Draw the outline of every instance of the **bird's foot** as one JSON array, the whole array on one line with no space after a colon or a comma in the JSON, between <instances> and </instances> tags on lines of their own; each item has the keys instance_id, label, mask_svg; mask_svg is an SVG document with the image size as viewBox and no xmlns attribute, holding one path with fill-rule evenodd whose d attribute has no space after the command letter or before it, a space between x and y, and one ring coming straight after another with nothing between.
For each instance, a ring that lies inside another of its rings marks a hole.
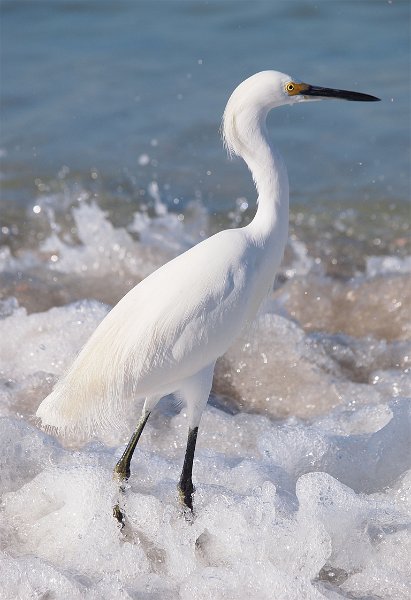
<instances>
[{"instance_id":1,"label":"bird's foot","mask_svg":"<svg viewBox=\"0 0 411 600\"><path fill-rule=\"evenodd\" d=\"M128 466L120 460L115 466L113 475L114 479L122 483L126 483L130 476L130 470Z\"/></svg>"},{"instance_id":2,"label":"bird's foot","mask_svg":"<svg viewBox=\"0 0 411 600\"><path fill-rule=\"evenodd\" d=\"M183 487L180 482L179 486L178 484L179 499L181 503L187 508L193 512L193 496L195 489L192 483L190 482Z\"/></svg>"},{"instance_id":3,"label":"bird's foot","mask_svg":"<svg viewBox=\"0 0 411 600\"><path fill-rule=\"evenodd\" d=\"M193 504L193 496L195 489L190 481L184 488L179 484L178 489L180 503L183 509L183 513L187 521L191 523L194 517Z\"/></svg>"},{"instance_id":4,"label":"bird's foot","mask_svg":"<svg viewBox=\"0 0 411 600\"><path fill-rule=\"evenodd\" d=\"M123 529L125 525L125 514L121 509L118 502L117 504L113 507L113 514L114 518L118 521L120 525L120 529Z\"/></svg>"},{"instance_id":5,"label":"bird's foot","mask_svg":"<svg viewBox=\"0 0 411 600\"><path fill-rule=\"evenodd\" d=\"M182 515L187 523L190 525L194 524L195 516L193 509L188 508L185 504L182 507Z\"/></svg>"},{"instance_id":6,"label":"bird's foot","mask_svg":"<svg viewBox=\"0 0 411 600\"><path fill-rule=\"evenodd\" d=\"M125 467L125 465L120 461L115 465L113 476L114 480L120 484L119 489L119 500L113 508L113 514L114 518L118 521L123 530L125 523L125 515L124 511L120 507L120 500L124 495L126 490L126 486L130 473Z\"/></svg>"}]
</instances>

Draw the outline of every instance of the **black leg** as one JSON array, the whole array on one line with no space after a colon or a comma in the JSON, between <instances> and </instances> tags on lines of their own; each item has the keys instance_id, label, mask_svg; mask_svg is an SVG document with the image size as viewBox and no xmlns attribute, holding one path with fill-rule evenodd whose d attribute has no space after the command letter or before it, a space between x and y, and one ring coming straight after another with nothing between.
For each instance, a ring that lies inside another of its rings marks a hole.
<instances>
[{"instance_id":1,"label":"black leg","mask_svg":"<svg viewBox=\"0 0 411 600\"><path fill-rule=\"evenodd\" d=\"M135 448L150 414L148 413L142 416L138 424L135 432L131 438L122 456L116 465L114 471L115 474L120 481L127 480L130 476L130 465L131 461Z\"/></svg>"},{"instance_id":2,"label":"black leg","mask_svg":"<svg viewBox=\"0 0 411 600\"><path fill-rule=\"evenodd\" d=\"M183 504L191 511L193 510L193 502L192 497L195 490L192 481L192 474L193 462L197 438L198 426L192 429L189 429L188 438L184 462L183 468L178 487L180 499Z\"/></svg>"},{"instance_id":3,"label":"black leg","mask_svg":"<svg viewBox=\"0 0 411 600\"><path fill-rule=\"evenodd\" d=\"M121 482L120 489L120 493L124 493L125 489L123 484L130 476L130 464L135 448L150 414L148 413L141 416L135 432L131 438L122 456L115 466L114 473L116 478ZM120 507L118 502L113 509L113 516L124 526L125 516Z\"/></svg>"}]
</instances>

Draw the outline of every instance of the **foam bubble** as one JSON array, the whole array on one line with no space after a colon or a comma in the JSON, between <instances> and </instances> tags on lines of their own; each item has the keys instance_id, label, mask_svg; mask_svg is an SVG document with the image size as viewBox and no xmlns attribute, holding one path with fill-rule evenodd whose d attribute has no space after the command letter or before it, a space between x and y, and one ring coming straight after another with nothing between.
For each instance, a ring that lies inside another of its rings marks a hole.
<instances>
[{"instance_id":1,"label":"foam bubble","mask_svg":"<svg viewBox=\"0 0 411 600\"><path fill-rule=\"evenodd\" d=\"M394 598L406 581L397 569L409 570L403 558L394 569L397 552L393 551L407 514L404 499L409 492L409 477L387 489L387 479L376 477L378 492L371 495L356 492L330 474L344 453L334 453L336 438L317 423L307 430L305 424L277 424L264 417L240 414L232 416L208 408L200 432L195 471L197 490L195 498L196 516L192 522L185 521L176 499L176 487L186 429L183 413L171 418L170 426L160 444L150 427L133 461L133 475L121 500L128 522L121 533L110 511L119 494L110 474L115 460L112 449L96 443L79 452L61 448L48 436L19 421L4 418L4 433L20 450L6 468L11 475L23 451L22 476L10 490L9 480L2 480L3 503L1 518L4 576L12 593L30 595L36 587L61 599L70 591L74 596L123 598L124 590L131 597L179 597L208 598L212 592L216 597L247 598L257 590L260 598L332 597L339 587L360 595L377 588L378 567L385 559L384 584L387 598ZM386 455L394 462L402 455L398 444L392 449L392 439L399 436L403 412L395 419L394 429L384 434L384 427L372 435L378 435L379 463ZM357 434L341 436L364 461L367 455L356 446ZM375 452L369 447L369 460L374 460ZM177 437L177 452L170 440ZM32 448L31 457L22 449ZM238 443L243 435L248 443ZM27 570L22 589L20 581ZM41 445L32 447L33 439Z\"/></svg>"},{"instance_id":2,"label":"foam bubble","mask_svg":"<svg viewBox=\"0 0 411 600\"><path fill-rule=\"evenodd\" d=\"M404 274L411 273L411 256L400 257L394 256L371 256L366 258L366 274L370 277L374 277L378 275L391 274L391 273Z\"/></svg>"},{"instance_id":3,"label":"foam bubble","mask_svg":"<svg viewBox=\"0 0 411 600\"><path fill-rule=\"evenodd\" d=\"M384 276L369 278L358 277L346 282L311 274L309 276L293 279L279 291L291 316L299 321L306 330L310 331L319 329L333 333L340 332L357 337L373 336L380 339L393 340L401 340L410 339L411 327L408 308L411 304L411 288L408 274L388 274Z\"/></svg>"},{"instance_id":4,"label":"foam bubble","mask_svg":"<svg viewBox=\"0 0 411 600\"><path fill-rule=\"evenodd\" d=\"M147 192L154 204L136 213L129 225L115 226L89 195L80 194L75 209L71 195L35 199L42 211L33 219L44 220L48 228L41 243L13 254L8 247L1 252L3 293L0 305L0 337L5 341L0 352L0 557L4 596L11 599L40 597L102 599L154 598L159 600L224 598L236 600L253 597L273 599L364 597L407 598L409 533L407 525L411 503L410 420L410 366L408 261L395 257L369 258L366 272L345 281L324 275L324 267L302 239L292 238L274 300L217 364L213 395L201 422L194 468L195 518L187 522L178 503L176 490L187 438L187 415L184 408L178 415L167 398L151 416L133 458L132 473L124 494L119 494L111 473L137 420L140 406L132 408L122 430L80 447L39 431L33 418L37 407L115 301L150 271L209 234L211 226L206 211L199 203L192 204L179 215L168 212L157 185L151 184ZM111 510L119 500L128 518L121 532ZM68 213L69 228L56 218L58 203Z\"/></svg>"}]
</instances>

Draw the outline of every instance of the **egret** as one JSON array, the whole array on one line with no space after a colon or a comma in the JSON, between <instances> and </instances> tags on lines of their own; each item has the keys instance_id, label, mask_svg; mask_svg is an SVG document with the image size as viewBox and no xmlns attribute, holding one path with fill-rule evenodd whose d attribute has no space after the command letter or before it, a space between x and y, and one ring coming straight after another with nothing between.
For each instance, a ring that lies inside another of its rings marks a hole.
<instances>
[{"instance_id":1,"label":"egret","mask_svg":"<svg viewBox=\"0 0 411 600\"><path fill-rule=\"evenodd\" d=\"M288 234L289 186L286 168L282 158L269 139L265 121L269 111L276 107L326 98L338 98L353 101L378 101L376 97L356 92L312 86L277 71L262 71L248 78L237 87L229 99L223 116L222 129L223 140L229 153L243 158L252 174L258 194L256 215L248 225L241 228L224 230L203 241L159 268L127 293L102 321L78 355L70 369L40 405L37 412L43 424L64 432L78 429L86 433L119 425L129 402L144 399L143 409L135 431L115 468L115 474L123 486L130 476L130 462L137 443L152 410L163 396L173 394L186 404L188 419L188 438L183 466L178 486L180 499L188 515L193 509L193 492L192 471L199 423L211 389L215 362L229 347L255 315L263 300L269 293L282 258ZM122 523L125 515L117 505L114 516Z\"/></svg>"}]
</instances>

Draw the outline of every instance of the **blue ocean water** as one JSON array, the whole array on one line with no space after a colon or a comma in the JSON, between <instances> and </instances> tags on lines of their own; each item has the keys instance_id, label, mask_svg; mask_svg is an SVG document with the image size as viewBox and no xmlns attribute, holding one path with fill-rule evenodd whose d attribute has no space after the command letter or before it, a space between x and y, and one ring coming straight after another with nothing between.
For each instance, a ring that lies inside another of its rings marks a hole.
<instances>
[{"instance_id":1,"label":"blue ocean water","mask_svg":"<svg viewBox=\"0 0 411 600\"><path fill-rule=\"evenodd\" d=\"M409 2L396 0L338 1L212 1L190 0L145 1L37 0L33 2L15 0L2 2L1 35L1 161L3 209L15 211L33 202L33 194L53 180L80 181L86 186L98 177L101 189L120 193L132 181L132 187L144 191L150 181L156 180L169 203L201 196L208 211L227 211L237 196L255 197L248 173L240 161L229 164L221 144L218 126L229 94L241 80L259 70L274 68L314 84L362 91L379 96L383 102L372 104L333 102L279 109L270 118L271 131L287 162L291 182L292 202L339 202L350 205L357 201L407 201L409 197L410 87Z\"/></svg>"}]
</instances>

